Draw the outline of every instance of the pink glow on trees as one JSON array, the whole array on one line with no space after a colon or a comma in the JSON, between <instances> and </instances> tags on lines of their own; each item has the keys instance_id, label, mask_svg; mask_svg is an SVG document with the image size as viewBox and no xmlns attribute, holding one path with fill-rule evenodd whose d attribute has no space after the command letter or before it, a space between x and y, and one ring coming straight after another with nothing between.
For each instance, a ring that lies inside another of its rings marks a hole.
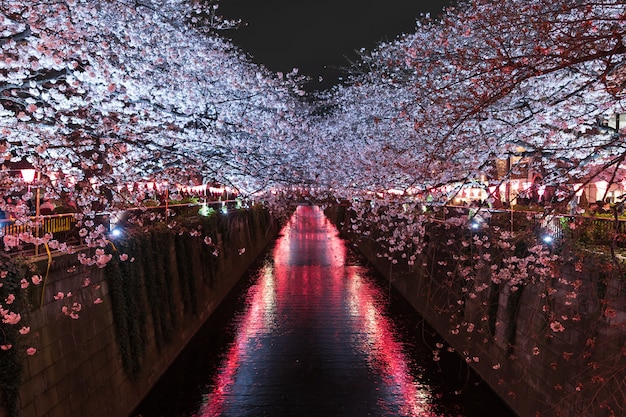
<instances>
[{"instance_id":1,"label":"pink glow on trees","mask_svg":"<svg viewBox=\"0 0 626 417\"><path fill-rule=\"evenodd\" d=\"M50 2L3 2L3 56L0 81L3 85L1 120L3 157L5 161L27 160L45 176L58 175L57 185L47 184L48 192L72 191L81 207L89 207L93 200L112 205L133 198L131 194L120 195L116 186L148 178L184 184L191 172L231 184L243 191L256 190L273 177L279 159L290 160L284 150L294 131L297 86L292 75L282 79L251 63L228 42L214 35L203 35L185 22L185 13L177 11L190 9L185 1L159 2L158 7L150 2L128 5L122 2ZM73 188L64 178L77 182ZM201 15L200 10L188 12Z\"/></svg>"},{"instance_id":2,"label":"pink glow on trees","mask_svg":"<svg viewBox=\"0 0 626 417\"><path fill-rule=\"evenodd\" d=\"M459 293L449 290L449 308L442 312L452 317L451 335L490 339L476 332L485 324L465 315L464 307L470 299L483 299L494 284L511 295L529 286L544 289L537 314L546 316L547 339L572 331L584 314L585 304L572 302L581 291L580 283L567 281L559 275L558 266L572 259L555 255L528 230L513 230L512 221L496 227L488 212L456 217L450 209L430 203L449 204L464 184L481 183L483 188L505 186L511 175L523 169L535 171L539 180L537 187L551 186L562 192L552 204L562 206L575 196L581 185L601 180L617 185L623 178L624 132L604 128L598 121L625 112L626 5L620 1L509 1L497 3L477 0L447 11L441 20L418 22L417 32L363 54L363 62L355 70L353 85L337 88L330 98L329 116L319 120L319 140L335 147L329 163L344 168L339 174L335 169L323 177L335 192L350 201L359 201L350 229L361 232L364 239L376 239L384 249L377 255L388 260L391 265L404 264L413 267L422 257L431 230L444 220L452 235L448 242L452 258L437 265L448 274L434 279L453 289L462 284ZM582 366L576 376L577 388L569 390L567 382L560 385L564 393L557 409L584 410L585 415L623 414L623 384L619 381L626 369L622 353L607 346L621 344L617 337L604 341L605 354L590 348L585 357L603 356L590 367ZM494 163L522 153L533 157L529 166L519 167L513 163L503 177ZM473 230L472 216L486 220L478 224L480 232L466 237L452 234L459 227ZM521 355L542 358L542 352L516 345L511 347ZM619 261L606 267L618 281L623 269ZM623 305L615 294L601 301L610 305ZM390 189L406 190L406 195L384 193ZM612 258L616 261L614 240L608 243ZM610 328L623 329L623 320L617 319ZM592 395L580 396L582 385ZM468 351L466 358L478 357Z\"/></svg>"},{"instance_id":3,"label":"pink glow on trees","mask_svg":"<svg viewBox=\"0 0 626 417\"><path fill-rule=\"evenodd\" d=\"M564 192L557 204L564 204L587 184L599 180L616 183L623 181L624 131L608 129L597 122L625 111L626 6L620 0L509 0L503 1L473 0L447 11L440 20L419 20L415 32L364 53L351 82L313 101L313 109L301 100L297 73L279 76L248 62L240 51L209 29L232 24L218 19L214 6L180 0L156 2L0 0L0 158L6 167L25 159L42 174L46 195L71 192L86 216L78 215L90 246L100 248L96 258L80 257L81 262L103 266L107 260L105 232L87 223L96 206L121 207L136 203L139 193L130 192L126 184L151 182L188 185L190 176L217 180L247 194L265 190L263 199L277 209L285 208L287 197L304 193L355 202L356 219L351 228L358 231L366 221L378 224L387 251L379 256L414 267L424 248L433 213L421 210L422 204L433 201L445 205L467 185L479 183L494 194L520 167L514 164L500 177L494 161L523 153L532 157L530 167L543 182ZM558 258L535 240L520 254L515 245L527 237L506 228L492 228L488 239L449 240L449 247L459 253L445 267L464 282L463 295L449 304L462 306L464 297L479 297L488 290L480 278L489 267L494 284L507 285L514 292L531 282L545 284L543 311L553 334L565 332L583 316L578 311L559 314L550 307L563 292L570 302L579 289L576 283L562 283L569 291L556 290L551 283ZM6 169L0 180L11 192L25 193L25 185ZM500 257L473 258L463 252L488 246L500 248ZM476 334L480 324L461 320L450 331ZM445 228L469 227L469 218L447 217ZM25 237L5 237L5 244L18 244ZM3 318L14 322L5 305ZM70 303L66 314L78 314ZM494 371L505 366L504 362L493 365ZM503 184L486 183L485 177ZM390 189L407 192L389 194Z\"/></svg>"}]
</instances>

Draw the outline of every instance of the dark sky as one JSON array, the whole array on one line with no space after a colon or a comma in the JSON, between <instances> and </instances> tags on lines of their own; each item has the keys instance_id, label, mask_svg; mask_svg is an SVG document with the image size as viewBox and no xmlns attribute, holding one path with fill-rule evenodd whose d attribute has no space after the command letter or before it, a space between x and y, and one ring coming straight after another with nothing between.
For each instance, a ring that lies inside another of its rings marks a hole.
<instances>
[{"instance_id":1,"label":"dark sky","mask_svg":"<svg viewBox=\"0 0 626 417\"><path fill-rule=\"evenodd\" d=\"M452 4L450 0L245 0L221 0L219 12L223 17L240 19L247 24L236 30L223 33L252 56L253 60L274 71L290 72L294 68L298 68L300 73L310 77L314 80L307 86L307 90L325 89L336 83L341 75L339 68L349 66L349 60L358 56L353 52L361 48L372 49L382 40L392 40L399 34L413 32L416 19L423 13L430 12L434 17L439 14L445 5ZM324 81L317 81L321 75Z\"/></svg>"}]
</instances>

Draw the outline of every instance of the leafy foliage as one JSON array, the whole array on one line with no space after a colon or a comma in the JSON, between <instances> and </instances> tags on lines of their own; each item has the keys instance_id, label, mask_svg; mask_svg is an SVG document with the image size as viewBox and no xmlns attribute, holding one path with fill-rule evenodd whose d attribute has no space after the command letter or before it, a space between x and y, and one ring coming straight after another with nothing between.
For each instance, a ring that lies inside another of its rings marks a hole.
<instances>
[{"instance_id":1,"label":"leafy foliage","mask_svg":"<svg viewBox=\"0 0 626 417\"><path fill-rule=\"evenodd\" d=\"M32 281L28 275L30 268L26 263L2 256L0 260L0 410L4 409L9 416L19 416L18 403L18 395L23 369L23 362L26 355L35 353L26 349L26 341L23 336L30 332L25 315L28 310L26 293ZM35 276L35 282L40 283L39 276Z\"/></svg>"}]
</instances>

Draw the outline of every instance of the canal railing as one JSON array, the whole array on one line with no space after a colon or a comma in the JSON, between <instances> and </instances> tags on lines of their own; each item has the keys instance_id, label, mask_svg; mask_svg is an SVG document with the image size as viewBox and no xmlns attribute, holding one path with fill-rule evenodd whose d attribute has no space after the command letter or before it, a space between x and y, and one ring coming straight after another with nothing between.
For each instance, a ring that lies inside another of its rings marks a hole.
<instances>
[{"instance_id":1,"label":"canal railing","mask_svg":"<svg viewBox=\"0 0 626 417\"><path fill-rule=\"evenodd\" d=\"M32 216L23 220L7 219L0 219L0 238L1 252L10 256L29 256L38 255L42 250L38 244L28 242L30 237L41 238L49 234L51 239L67 245L80 246L84 244L84 238L79 232L78 221L80 213L65 213L36 216ZM225 200L223 201L210 201L198 203L173 204L130 208L117 211L97 213L92 220L95 226L102 225L108 233L115 228L125 224L125 219L141 217L155 222L166 221L169 217L184 214L210 214L211 210L222 213L241 207L239 200ZM22 241L15 245L7 245L5 239L10 238L19 240L20 236L28 237L26 242ZM55 250L47 247L46 251Z\"/></svg>"},{"instance_id":2,"label":"canal railing","mask_svg":"<svg viewBox=\"0 0 626 417\"><path fill-rule=\"evenodd\" d=\"M549 214L531 211L478 208L463 206L436 206L432 212L436 220L443 221L451 217L467 216L476 226L480 222L484 222L514 231L520 231L530 228L540 235L555 240L567 238L594 245L610 245L614 242L618 248L626 247L626 218L618 218L577 215ZM209 201L200 203L174 204L131 208L112 212L98 213L93 220L96 225L102 224L109 233L117 227L124 225L127 218L141 216L158 222L184 214L197 214L212 210L216 212L226 212L240 207L240 200L226 200L224 201ZM5 236L17 237L23 234L40 237L50 234L54 240L69 245L79 246L84 243L77 226L78 220L78 213L66 213L60 214L42 215L38 218L34 216L24 221L0 219L0 240L4 240ZM33 256L39 253L39 245L27 243L21 244L16 247L9 247L3 244L2 252L9 255Z\"/></svg>"},{"instance_id":3,"label":"canal railing","mask_svg":"<svg viewBox=\"0 0 626 417\"><path fill-rule=\"evenodd\" d=\"M485 207L451 206L426 206L428 211L432 211L436 221L445 221L452 217L467 216L470 223L470 227L476 230L484 223L514 232L529 230L533 231L542 241L551 243L561 240L569 239L585 245L609 246L613 244L619 248L626 248L626 217L605 215L573 215L524 210L498 209L490 209Z\"/></svg>"}]
</instances>

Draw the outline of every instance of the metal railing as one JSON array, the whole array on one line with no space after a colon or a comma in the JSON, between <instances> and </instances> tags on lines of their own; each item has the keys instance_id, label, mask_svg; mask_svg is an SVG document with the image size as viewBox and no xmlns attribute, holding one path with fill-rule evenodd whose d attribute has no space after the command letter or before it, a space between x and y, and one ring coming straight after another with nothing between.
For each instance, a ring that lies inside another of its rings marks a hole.
<instances>
[{"instance_id":1,"label":"metal railing","mask_svg":"<svg viewBox=\"0 0 626 417\"><path fill-rule=\"evenodd\" d=\"M77 213L72 213L60 214L42 215L38 217L33 216L24 220L0 219L0 251L11 256L19 255L24 256L38 255L41 251L38 245L22 242L15 246L7 247L4 243L4 236L10 236L17 237L22 234L40 237L51 234L53 239L63 243L78 245L83 243L77 227ZM218 212L230 211L239 207L239 200L225 200L221 201L210 201L199 203L173 204L134 208L130 208L116 212L106 212L95 214L94 225L103 225L108 232L122 219L143 214L155 213L160 215L158 221L172 215L195 214L204 206L209 207Z\"/></svg>"},{"instance_id":2,"label":"metal railing","mask_svg":"<svg viewBox=\"0 0 626 417\"><path fill-rule=\"evenodd\" d=\"M499 226L513 231L532 230L539 235L549 236L553 239L571 239L582 243L596 245L610 245L615 243L617 247L626 248L626 218L603 217L560 214L549 214L530 211L494 209L482 208L478 209L464 206L450 206L445 215L437 214L441 218L463 215L473 216L475 211L481 219L487 217L490 224ZM487 212L489 216L481 216L480 212Z\"/></svg>"},{"instance_id":3,"label":"metal railing","mask_svg":"<svg viewBox=\"0 0 626 417\"><path fill-rule=\"evenodd\" d=\"M452 217L468 216L470 220L475 219L474 225L478 226L479 222L486 222L492 226L497 226L504 230L517 231L533 231L540 240L549 241L569 239L578 243L601 246L609 246L614 244L619 248L626 248L626 218L621 216L617 218L611 217L573 215L532 211L504 209L492 209L485 207L478 207L442 205L426 205L417 208L432 213L434 222L443 222Z\"/></svg>"},{"instance_id":4,"label":"metal railing","mask_svg":"<svg viewBox=\"0 0 626 417\"><path fill-rule=\"evenodd\" d=\"M37 238L50 234L52 238L61 242L70 243L79 243L79 237L76 232L75 227L77 221L74 213L68 213L66 214L60 214L44 215L37 217L31 217L23 221L19 221L11 219L0 219L0 245L5 253L11 255L37 255L39 251L39 245L21 242L14 246L6 246L4 240L6 236L12 236L16 238L24 234L33 236Z\"/></svg>"},{"instance_id":5,"label":"metal railing","mask_svg":"<svg viewBox=\"0 0 626 417\"><path fill-rule=\"evenodd\" d=\"M31 217L26 221L22 222L11 219L0 219L0 236L11 235L16 236L22 233L30 233L41 236L45 235L46 233L57 234L71 231L76 223L75 213L45 215L39 216L39 220L35 217Z\"/></svg>"},{"instance_id":6,"label":"metal railing","mask_svg":"<svg viewBox=\"0 0 626 417\"><path fill-rule=\"evenodd\" d=\"M488 220L490 224L514 230L530 228L536 232L548 234L555 239L568 238L591 244L606 245L616 242L618 247L626 247L626 219L619 218L616 223L614 218L572 215L546 214L534 212L482 208L478 209L464 206L447 206L438 208L434 214L437 221L445 221L446 218L466 215L472 216L474 212L489 212ZM2 242L4 236L18 236L23 233L31 234L37 237L42 237L49 233L59 242L80 245L81 241L76 225L77 221L76 213L43 215L38 218L32 217L23 222L7 219L0 219L0 246L4 252L10 255L17 254L29 256L38 252L35 244L25 244L6 250ZM218 211L238 208L238 200L227 200L225 201L208 201L204 203L178 204L126 209L115 213L100 213L96 216L95 223L104 225L108 231L122 218L139 213L153 213L162 214L162 219L173 214L196 213L203 205Z\"/></svg>"}]
</instances>

